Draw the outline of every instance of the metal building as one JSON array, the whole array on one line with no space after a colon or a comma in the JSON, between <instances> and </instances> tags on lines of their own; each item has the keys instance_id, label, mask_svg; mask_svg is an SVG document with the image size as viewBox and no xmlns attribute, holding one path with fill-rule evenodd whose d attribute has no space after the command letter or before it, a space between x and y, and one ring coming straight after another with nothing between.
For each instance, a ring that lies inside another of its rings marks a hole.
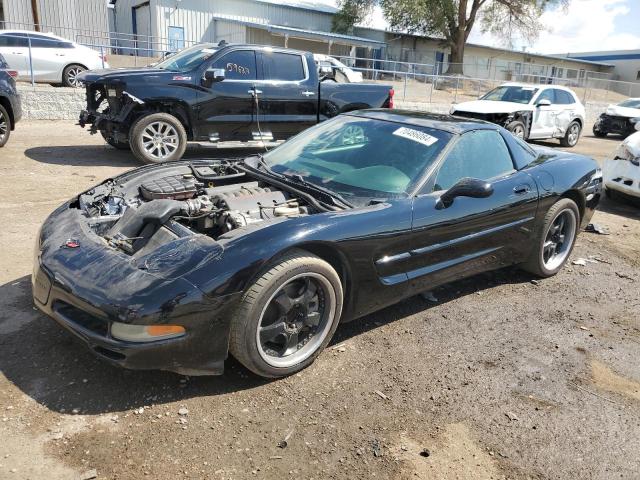
<instances>
[{"instance_id":1,"label":"metal building","mask_svg":"<svg viewBox=\"0 0 640 480\"><path fill-rule=\"evenodd\" d=\"M37 0L33 2L29 0L0 0L0 28L34 30L34 24L39 24L40 31L51 32L81 43L90 43L93 39L108 37L107 0ZM34 15L34 5L36 10Z\"/></svg>"}]
</instances>

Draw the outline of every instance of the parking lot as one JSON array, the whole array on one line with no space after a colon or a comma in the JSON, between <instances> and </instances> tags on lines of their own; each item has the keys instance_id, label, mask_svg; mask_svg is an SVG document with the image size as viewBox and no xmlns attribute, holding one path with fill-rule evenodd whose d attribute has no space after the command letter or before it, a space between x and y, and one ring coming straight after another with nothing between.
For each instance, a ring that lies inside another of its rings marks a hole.
<instances>
[{"instance_id":1,"label":"parking lot","mask_svg":"<svg viewBox=\"0 0 640 480\"><path fill-rule=\"evenodd\" d=\"M0 151L0 417L0 478L151 478L237 479L250 478L513 479L638 478L640 455L640 210L637 205L604 199L592 221L607 229L610 235L582 232L571 258L585 265L569 264L557 276L540 281L512 267L435 289L435 302L416 297L339 328L331 345L309 369L283 380L269 381L253 376L231 358L221 377L183 377L172 373L124 371L98 361L66 332L32 307L30 279L34 238L41 222L61 202L101 180L139 165L130 153L115 150L68 121L26 121L19 124L8 145ZM602 161L613 153L621 138L596 139L587 133L574 150ZM191 148L187 157L240 155L244 152ZM556 140L543 145L558 148Z\"/></svg>"}]
</instances>

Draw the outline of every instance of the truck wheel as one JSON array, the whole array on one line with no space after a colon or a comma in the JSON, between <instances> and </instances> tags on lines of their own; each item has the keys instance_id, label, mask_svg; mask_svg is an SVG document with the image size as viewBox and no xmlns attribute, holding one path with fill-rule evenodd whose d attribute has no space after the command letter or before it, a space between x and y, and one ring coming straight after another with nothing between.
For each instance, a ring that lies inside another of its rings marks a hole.
<instances>
[{"instance_id":1,"label":"truck wheel","mask_svg":"<svg viewBox=\"0 0 640 480\"><path fill-rule=\"evenodd\" d=\"M592 129L594 135L599 138L603 138L606 137L608 132L602 130L596 125L594 125Z\"/></svg>"},{"instance_id":2,"label":"truck wheel","mask_svg":"<svg viewBox=\"0 0 640 480\"><path fill-rule=\"evenodd\" d=\"M577 143L580 136L581 130L580 122L574 121L569 124L566 132L564 137L560 139L561 146L566 147L574 147Z\"/></svg>"},{"instance_id":3,"label":"truck wheel","mask_svg":"<svg viewBox=\"0 0 640 480\"><path fill-rule=\"evenodd\" d=\"M137 158L146 163L160 163L170 161L179 160L185 152L187 143L187 134L181 122L175 117L166 113L154 113L142 117L135 121L131 127L129 135L129 142L132 151Z\"/></svg>"},{"instance_id":4,"label":"truck wheel","mask_svg":"<svg viewBox=\"0 0 640 480\"><path fill-rule=\"evenodd\" d=\"M303 250L292 250L272 263L264 273L250 285L243 295L237 310L231 320L229 348L234 357L247 368L260 376L274 378L290 375L310 365L330 341L337 327L342 310L343 292L340 279L331 265L317 256Z\"/></svg>"},{"instance_id":5,"label":"truck wheel","mask_svg":"<svg viewBox=\"0 0 640 480\"><path fill-rule=\"evenodd\" d=\"M100 131L100 132L106 142L110 145L119 150L130 150L130 146L128 141L123 142L117 140L109 133L103 130Z\"/></svg>"},{"instance_id":6,"label":"truck wheel","mask_svg":"<svg viewBox=\"0 0 640 480\"><path fill-rule=\"evenodd\" d=\"M83 83L76 77L80 74L88 69L78 64L73 64L66 67L63 71L62 82L63 86L68 87L77 88L82 87Z\"/></svg>"},{"instance_id":7,"label":"truck wheel","mask_svg":"<svg viewBox=\"0 0 640 480\"><path fill-rule=\"evenodd\" d=\"M505 128L515 136L524 140L526 139L526 128L523 122L515 120L509 123Z\"/></svg>"},{"instance_id":8,"label":"truck wheel","mask_svg":"<svg viewBox=\"0 0 640 480\"><path fill-rule=\"evenodd\" d=\"M11 130L11 119L8 114L5 108L0 104L0 147L3 147L8 141L10 136Z\"/></svg>"}]
</instances>

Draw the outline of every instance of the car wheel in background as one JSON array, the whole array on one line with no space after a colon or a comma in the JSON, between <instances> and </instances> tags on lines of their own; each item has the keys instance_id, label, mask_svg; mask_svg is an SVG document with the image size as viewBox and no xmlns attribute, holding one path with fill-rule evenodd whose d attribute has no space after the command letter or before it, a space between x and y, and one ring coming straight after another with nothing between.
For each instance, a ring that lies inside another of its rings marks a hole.
<instances>
[{"instance_id":1,"label":"car wheel in background","mask_svg":"<svg viewBox=\"0 0 640 480\"><path fill-rule=\"evenodd\" d=\"M113 135L102 130L100 132L106 142L110 145L119 150L130 150L130 146L128 141L119 141L114 138Z\"/></svg>"},{"instance_id":2,"label":"car wheel in background","mask_svg":"<svg viewBox=\"0 0 640 480\"><path fill-rule=\"evenodd\" d=\"M187 144L187 135L183 125L176 117L166 113L155 113L141 117L131 126L129 136L129 143L132 151L136 157L146 163L159 163L170 161L179 160L185 152Z\"/></svg>"},{"instance_id":3,"label":"car wheel in background","mask_svg":"<svg viewBox=\"0 0 640 480\"><path fill-rule=\"evenodd\" d=\"M66 67L63 72L62 82L63 86L67 87L78 88L83 86L82 82L77 78L79 74L87 70L84 66L73 64Z\"/></svg>"},{"instance_id":4,"label":"car wheel in background","mask_svg":"<svg viewBox=\"0 0 640 480\"><path fill-rule=\"evenodd\" d=\"M555 275L564 265L568 259L574 246L580 223L580 214L576 204L572 199L564 198L554 204L549 210L545 216L542 228L536 234L534 248L528 261L521 266L526 270L541 277L549 277Z\"/></svg>"},{"instance_id":5,"label":"car wheel in background","mask_svg":"<svg viewBox=\"0 0 640 480\"><path fill-rule=\"evenodd\" d=\"M564 137L560 139L561 146L566 147L574 147L577 143L579 139L581 131L581 127L579 122L574 121L569 124Z\"/></svg>"},{"instance_id":6,"label":"car wheel in background","mask_svg":"<svg viewBox=\"0 0 640 480\"><path fill-rule=\"evenodd\" d=\"M230 342L229 348L234 357L248 369L261 376L272 378L287 376L301 370L311 364L330 341L337 327L342 310L343 292L340 279L331 265L317 256L302 250L293 250L274 262L244 293L237 310L231 321Z\"/></svg>"},{"instance_id":7,"label":"car wheel in background","mask_svg":"<svg viewBox=\"0 0 640 480\"><path fill-rule=\"evenodd\" d=\"M592 127L593 134L597 137L601 138L606 137L608 132L601 130L598 126L597 128L597 124L594 124L593 129Z\"/></svg>"},{"instance_id":8,"label":"car wheel in background","mask_svg":"<svg viewBox=\"0 0 640 480\"><path fill-rule=\"evenodd\" d=\"M0 147L3 147L8 141L10 136L11 130L11 120L8 113L2 105L0 105Z\"/></svg>"},{"instance_id":9,"label":"car wheel in background","mask_svg":"<svg viewBox=\"0 0 640 480\"><path fill-rule=\"evenodd\" d=\"M515 136L524 140L526 139L526 128L523 122L515 120L509 123L505 128L509 131Z\"/></svg>"}]
</instances>

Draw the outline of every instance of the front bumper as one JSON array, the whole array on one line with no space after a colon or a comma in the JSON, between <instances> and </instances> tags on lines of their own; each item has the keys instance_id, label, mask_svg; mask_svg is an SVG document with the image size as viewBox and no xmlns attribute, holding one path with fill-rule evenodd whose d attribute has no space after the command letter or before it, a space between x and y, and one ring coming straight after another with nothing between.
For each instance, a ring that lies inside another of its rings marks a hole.
<instances>
[{"instance_id":1,"label":"front bumper","mask_svg":"<svg viewBox=\"0 0 640 480\"><path fill-rule=\"evenodd\" d=\"M604 184L607 189L615 190L634 197L640 197L640 167L627 160L610 160L604 161L603 172Z\"/></svg>"},{"instance_id":2,"label":"front bumper","mask_svg":"<svg viewBox=\"0 0 640 480\"><path fill-rule=\"evenodd\" d=\"M635 132L635 124L631 122L630 118L618 116L614 116L604 113L599 116L594 127L598 130L605 133L615 133L627 136Z\"/></svg>"},{"instance_id":3,"label":"front bumper","mask_svg":"<svg viewBox=\"0 0 640 480\"><path fill-rule=\"evenodd\" d=\"M239 299L239 293L211 299L186 280L179 278L169 280L158 278L135 267L127 256L109 248L83 222L79 211L65 205L54 212L44 224L38 239L32 279L34 304L79 339L98 357L113 364L132 369L157 369L192 375L213 375L223 373L225 360L228 354L229 321ZM114 321L139 325L182 325L186 331L181 337L150 342L127 342L113 338L109 332ZM70 237L81 244L77 249L62 247Z\"/></svg>"}]
</instances>

